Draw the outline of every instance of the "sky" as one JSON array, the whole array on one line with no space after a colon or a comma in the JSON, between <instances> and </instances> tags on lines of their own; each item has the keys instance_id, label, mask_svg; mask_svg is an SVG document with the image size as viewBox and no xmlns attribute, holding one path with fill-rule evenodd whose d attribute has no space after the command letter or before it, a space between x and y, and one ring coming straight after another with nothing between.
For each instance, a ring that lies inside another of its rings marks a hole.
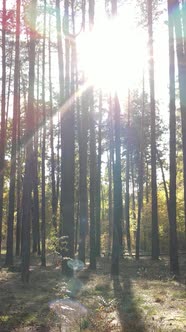
<instances>
[{"instance_id":1,"label":"sky","mask_svg":"<svg viewBox=\"0 0 186 332\"><path fill-rule=\"evenodd\" d=\"M128 94L128 88L133 89L142 85L143 67L143 63L146 69L146 74L145 85L147 92L149 87L148 78L148 67L147 30L137 24L137 11L134 5L135 1L120 1L118 8L118 20L114 27L108 20L105 13L105 1L96 0L95 13L95 32L92 37L88 32L85 36L81 33L77 40L77 45L79 49L79 68L85 71L89 80L92 80L96 87L104 90L117 88L119 95L126 97ZM154 49L155 71L155 97L159 101L160 109L164 121L168 122L168 72L169 68L168 59L168 34L166 22L167 20L167 14L164 12L154 24ZM56 80L56 89L58 82L58 63L56 54L53 63L53 80ZM16 3L11 0L7 0L7 7L11 8ZM56 35L52 38L56 39Z\"/></svg>"}]
</instances>

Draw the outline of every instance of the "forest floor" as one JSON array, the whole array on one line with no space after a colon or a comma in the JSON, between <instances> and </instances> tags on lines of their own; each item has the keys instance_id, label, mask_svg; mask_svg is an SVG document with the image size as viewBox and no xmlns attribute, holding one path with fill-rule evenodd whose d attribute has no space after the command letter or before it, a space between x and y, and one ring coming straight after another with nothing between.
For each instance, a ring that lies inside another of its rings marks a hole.
<instances>
[{"instance_id":1,"label":"forest floor","mask_svg":"<svg viewBox=\"0 0 186 332\"><path fill-rule=\"evenodd\" d=\"M147 258L142 258L137 262L131 257L120 260L120 277L110 277L110 258L104 257L99 259L96 273L85 268L73 278L68 280L61 276L60 268L50 263L45 269L40 267L38 258L32 258L30 284L24 287L21 282L19 268L15 266L11 271L1 266L0 273L0 332L60 332L72 332L81 331L108 332L112 331L117 332L161 332L181 332L186 331L186 254L180 258L181 268L181 275L178 281L169 273L168 258L163 258L158 262L154 262Z\"/></svg>"}]
</instances>

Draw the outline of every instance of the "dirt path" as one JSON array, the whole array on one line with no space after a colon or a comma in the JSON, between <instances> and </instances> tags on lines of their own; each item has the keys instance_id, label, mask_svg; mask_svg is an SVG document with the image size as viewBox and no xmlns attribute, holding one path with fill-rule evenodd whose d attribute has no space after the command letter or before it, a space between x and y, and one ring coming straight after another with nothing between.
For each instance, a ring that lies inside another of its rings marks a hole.
<instances>
[{"instance_id":1,"label":"dirt path","mask_svg":"<svg viewBox=\"0 0 186 332\"><path fill-rule=\"evenodd\" d=\"M181 260L181 279L177 281L169 274L167 261L153 262L149 259L143 259L138 262L130 258L122 260L119 279L110 277L110 262L108 258L101 258L98 262L98 268L96 274L85 269L69 280L62 277L60 269L51 265L42 270L36 263L31 268L31 281L29 287L23 287L20 280L20 272L10 271L2 268L0 272L0 332L29 332L66 331L70 332L83 331L108 332L112 331L117 332L155 332L166 331L182 332L186 331L186 286L185 282L186 270L186 257Z\"/></svg>"}]
</instances>

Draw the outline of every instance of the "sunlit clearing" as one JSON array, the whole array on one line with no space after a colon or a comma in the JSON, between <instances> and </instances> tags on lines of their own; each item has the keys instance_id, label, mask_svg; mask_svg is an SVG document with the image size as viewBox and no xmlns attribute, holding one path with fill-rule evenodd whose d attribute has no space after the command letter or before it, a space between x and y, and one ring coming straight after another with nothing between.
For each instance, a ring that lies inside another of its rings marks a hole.
<instances>
[{"instance_id":1,"label":"sunlit clearing","mask_svg":"<svg viewBox=\"0 0 186 332\"><path fill-rule=\"evenodd\" d=\"M143 67L145 62L147 46L145 41L144 34L140 28L132 27L126 16L112 20L106 20L95 26L92 32L84 32L78 37L77 44L79 59L79 67L84 71L86 79L88 79L91 84L98 88L102 88L104 90L112 91L116 90L120 92L126 93L128 89L136 84L137 80L141 79L143 71Z\"/></svg>"}]
</instances>

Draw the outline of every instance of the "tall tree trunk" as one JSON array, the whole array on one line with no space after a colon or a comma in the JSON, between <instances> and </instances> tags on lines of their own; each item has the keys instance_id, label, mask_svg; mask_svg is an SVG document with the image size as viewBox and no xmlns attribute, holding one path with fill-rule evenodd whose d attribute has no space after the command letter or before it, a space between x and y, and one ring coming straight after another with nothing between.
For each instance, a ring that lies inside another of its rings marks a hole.
<instances>
[{"instance_id":1,"label":"tall tree trunk","mask_svg":"<svg viewBox=\"0 0 186 332\"><path fill-rule=\"evenodd\" d=\"M119 275L119 258L122 246L122 229L121 225L122 213L122 197L121 174L121 156L120 151L121 147L120 134L120 107L118 97L116 94L113 101L114 127L114 140L115 160L113 164L114 196L114 203L113 234L112 251L111 274L114 275ZM114 18L117 14L117 0L111 0L111 7L112 15Z\"/></svg>"},{"instance_id":2,"label":"tall tree trunk","mask_svg":"<svg viewBox=\"0 0 186 332\"><path fill-rule=\"evenodd\" d=\"M131 247L130 228L130 206L129 189L129 185L130 177L129 173L130 159L130 92L129 90L128 97L128 124L127 122L128 132L129 134L127 138L126 157L126 185L125 204L125 212L126 228L127 242L127 246L129 254L131 254Z\"/></svg>"},{"instance_id":3,"label":"tall tree trunk","mask_svg":"<svg viewBox=\"0 0 186 332\"><path fill-rule=\"evenodd\" d=\"M79 227L79 259L85 263L85 250L86 236L88 228L88 203L87 180L87 150L88 128L88 108L87 99L88 95L87 92L84 92L81 98L81 106L82 112L78 116L79 141L79 206L79 211L80 215L79 218L80 222ZM86 2L82 0L82 28L85 32L85 6Z\"/></svg>"},{"instance_id":4,"label":"tall tree trunk","mask_svg":"<svg viewBox=\"0 0 186 332\"><path fill-rule=\"evenodd\" d=\"M17 211L16 230L16 256L19 256L20 254L21 240L21 194L22 190L21 171L21 140L20 142L21 137L20 118L20 96L19 98L19 102L17 118L17 144L18 148L17 155ZM20 93L20 81L19 83L19 95Z\"/></svg>"},{"instance_id":5,"label":"tall tree trunk","mask_svg":"<svg viewBox=\"0 0 186 332\"><path fill-rule=\"evenodd\" d=\"M57 132L58 130L57 137L57 151L56 172L57 173L56 176L56 197L57 205L59 201L59 197L60 181L61 180L60 177L60 146L61 130L60 131L61 127L60 114L58 111L58 119ZM60 226L61 222L59 225L59 232L58 232L60 235Z\"/></svg>"},{"instance_id":6,"label":"tall tree trunk","mask_svg":"<svg viewBox=\"0 0 186 332\"><path fill-rule=\"evenodd\" d=\"M153 38L153 33L152 10L152 0L147 0L148 16L148 34L149 42L148 40L149 46L149 74L150 92L150 96L151 118L151 178L152 200L152 259L158 260L159 256L159 239L158 222L158 218L157 195L157 183L156 179L157 175L156 168L156 120L155 99L154 76L154 61Z\"/></svg>"},{"instance_id":7,"label":"tall tree trunk","mask_svg":"<svg viewBox=\"0 0 186 332\"><path fill-rule=\"evenodd\" d=\"M61 20L60 1L56 0L56 21L57 41L57 49L58 57L59 77L59 105L61 108L63 101L64 103L64 72L63 51L62 37L61 26ZM62 144L62 113L60 109L59 110L59 121L60 125L59 126L58 143L57 162L58 166L57 187L57 197L59 197L59 187L61 186L60 207L60 215L59 232L59 236L62 236L62 186L63 188L62 179L62 163L61 166L61 180L59 176L60 170L60 152L59 148L60 144L60 139L61 141L61 146ZM61 154L62 152L62 146L61 148ZM62 159L62 154L61 157Z\"/></svg>"},{"instance_id":8,"label":"tall tree trunk","mask_svg":"<svg viewBox=\"0 0 186 332\"><path fill-rule=\"evenodd\" d=\"M34 168L33 187L33 191L34 195L33 200L33 226L32 230L33 244L33 253L37 252L39 256L40 254L40 235L39 214L39 200L38 181L39 183L38 174L38 131L39 125L38 127L39 121L39 89L40 85L39 66L39 57L40 49L38 49L37 64L37 103L36 110L34 113L34 126L35 130L34 139L34 159L33 161L34 165L33 170Z\"/></svg>"},{"instance_id":9,"label":"tall tree trunk","mask_svg":"<svg viewBox=\"0 0 186 332\"><path fill-rule=\"evenodd\" d=\"M80 206L79 199L76 204L76 213L75 222L76 220L75 225L75 241L74 246L75 254L78 250L79 236L79 220L80 210ZM76 196L78 197L77 200L79 197L79 193L78 191Z\"/></svg>"},{"instance_id":10,"label":"tall tree trunk","mask_svg":"<svg viewBox=\"0 0 186 332\"><path fill-rule=\"evenodd\" d=\"M89 91L90 113L90 268L92 269L96 269L96 229L95 210L96 196L95 198L96 188L96 146L95 128L94 111L94 94L92 86ZM90 32L93 28L94 24L94 11L95 1L93 0L89 0L89 22Z\"/></svg>"},{"instance_id":11,"label":"tall tree trunk","mask_svg":"<svg viewBox=\"0 0 186 332\"><path fill-rule=\"evenodd\" d=\"M110 256L111 250L111 241L112 237L113 219L113 202L112 185L112 159L111 157L112 153L110 148L110 153L108 159L108 166L109 188L109 205L108 218L109 222L108 229L108 252ZM112 133L111 134L112 136Z\"/></svg>"},{"instance_id":12,"label":"tall tree trunk","mask_svg":"<svg viewBox=\"0 0 186 332\"><path fill-rule=\"evenodd\" d=\"M109 233L108 246L109 254L111 254L111 243L113 236L113 178L114 158L114 139L113 117L112 100L110 95L109 102L109 133L110 131L109 140L109 163L108 167L109 173Z\"/></svg>"},{"instance_id":13,"label":"tall tree trunk","mask_svg":"<svg viewBox=\"0 0 186 332\"><path fill-rule=\"evenodd\" d=\"M134 170L134 162L133 158L134 158L133 154L131 152L131 159L130 157L131 163L131 174L132 190L132 209L133 219L136 220L136 208L135 193L135 185Z\"/></svg>"},{"instance_id":14,"label":"tall tree trunk","mask_svg":"<svg viewBox=\"0 0 186 332\"><path fill-rule=\"evenodd\" d=\"M27 140L26 149L26 154L25 171L23 183L22 213L22 280L25 284L29 282L29 276L30 254L30 232L31 210L31 194L33 186L33 142L34 118L34 91L35 71L34 73L35 65L35 38L32 33L30 36L29 51L29 77L28 100L28 105L26 115L26 136ZM36 18L36 12L37 0L32 0L30 4L30 10L32 14L32 23L33 31L35 30Z\"/></svg>"},{"instance_id":15,"label":"tall tree trunk","mask_svg":"<svg viewBox=\"0 0 186 332\"><path fill-rule=\"evenodd\" d=\"M62 123L62 199L61 197L62 207L63 225L62 232L63 236L65 236L67 241L66 250L63 250L63 258L66 257L63 261L62 266L62 270L64 274L68 275L72 275L72 271L69 267L68 260L74 258L74 151L74 106L70 106L70 107L67 111L63 116ZM70 96L70 74L69 76L70 68L70 45L68 37L66 37L65 42L65 98L67 101ZM65 0L64 5L64 12L66 23L66 29L68 35L69 33L69 1Z\"/></svg>"},{"instance_id":16,"label":"tall tree trunk","mask_svg":"<svg viewBox=\"0 0 186 332\"><path fill-rule=\"evenodd\" d=\"M88 119L88 107L86 99L87 99L87 93L85 92L82 97L82 111L80 123L80 127L79 148L79 161L80 165L79 172L80 170L79 179L79 185L80 213L80 227L79 234L80 232L79 251L79 259L84 262L85 262L85 244L87 231L88 219L88 207L87 184L87 143L88 129L87 125Z\"/></svg>"},{"instance_id":17,"label":"tall tree trunk","mask_svg":"<svg viewBox=\"0 0 186 332\"><path fill-rule=\"evenodd\" d=\"M146 159L146 175L145 179L146 177L145 191L146 203L149 203L149 164L147 158Z\"/></svg>"},{"instance_id":18,"label":"tall tree trunk","mask_svg":"<svg viewBox=\"0 0 186 332\"><path fill-rule=\"evenodd\" d=\"M101 246L101 226L100 222L101 202L101 167L102 147L102 132L101 128L102 118L102 92L100 92L99 99L99 115L98 134L98 154L97 169L96 188L96 252L98 257L100 256Z\"/></svg>"},{"instance_id":19,"label":"tall tree trunk","mask_svg":"<svg viewBox=\"0 0 186 332\"><path fill-rule=\"evenodd\" d=\"M183 162L184 174L184 207L185 225L185 244L186 242L186 150L186 135L185 130L186 132L186 120L185 118L186 116L184 111L181 112L182 126L182 133L183 151L183 156L184 164ZM184 66L185 68L186 64L186 5L185 0L182 0L182 13L183 25L184 43L184 53L185 55ZM185 72L186 72L186 70L184 67ZM182 109L183 111L183 106Z\"/></svg>"},{"instance_id":20,"label":"tall tree trunk","mask_svg":"<svg viewBox=\"0 0 186 332\"><path fill-rule=\"evenodd\" d=\"M48 43L49 61L49 84L50 104L50 136L51 156L51 171L52 191L52 222L54 229L57 235L57 202L56 189L55 172L55 168L54 149L54 144L53 125L53 105L52 86L52 76L51 69L52 71L51 60L51 17L50 15L49 22L49 39Z\"/></svg>"},{"instance_id":21,"label":"tall tree trunk","mask_svg":"<svg viewBox=\"0 0 186 332\"><path fill-rule=\"evenodd\" d=\"M118 97L115 93L115 96L113 102L114 127L114 140L115 160L113 164L113 172L114 194L114 205L113 228L113 236L112 251L111 274L114 275L119 275L119 257L121 252L122 246L122 229L121 225L122 217L122 195L121 172L121 153L120 148L121 150L120 129L120 106ZM117 16L117 0L111 0L112 9L111 7L113 17Z\"/></svg>"},{"instance_id":22,"label":"tall tree trunk","mask_svg":"<svg viewBox=\"0 0 186 332\"><path fill-rule=\"evenodd\" d=\"M185 237L186 235L186 95L185 91L186 83L186 50L184 50L184 43L186 39L186 36L183 35L183 26L182 26L180 10L179 6L179 2L178 0L174 0L172 1L168 1L168 4L174 8L174 12L176 9L176 14L172 15L173 19L173 23L175 28L176 42L177 64L178 62L178 79L179 83L180 101L181 114L182 132L183 157L184 182L184 198L185 232Z\"/></svg>"},{"instance_id":23,"label":"tall tree trunk","mask_svg":"<svg viewBox=\"0 0 186 332\"><path fill-rule=\"evenodd\" d=\"M111 155L109 155L108 162L109 181L109 205L108 218L109 222L108 227L108 252L110 256L111 250L111 241L112 237L113 219L113 204L112 199L113 201L112 188L112 166Z\"/></svg>"},{"instance_id":24,"label":"tall tree trunk","mask_svg":"<svg viewBox=\"0 0 186 332\"><path fill-rule=\"evenodd\" d=\"M145 94L144 87L144 75L143 78L143 86L142 105L141 125L140 150L139 155L138 181L138 210L137 223L136 242L136 259L139 259L140 241L140 235L141 217L142 208L143 196L143 186L144 166L144 121L144 111L145 106L144 99L144 92Z\"/></svg>"},{"instance_id":25,"label":"tall tree trunk","mask_svg":"<svg viewBox=\"0 0 186 332\"><path fill-rule=\"evenodd\" d=\"M6 14L6 0L3 0L2 17L2 85L1 106L1 121L0 142L0 254L1 256L2 238L2 233L3 211L3 200L4 180L4 176L5 156L6 134L6 124L5 115L6 109L5 111L6 104L5 106L6 92L6 55L5 40L5 36Z\"/></svg>"},{"instance_id":26,"label":"tall tree trunk","mask_svg":"<svg viewBox=\"0 0 186 332\"><path fill-rule=\"evenodd\" d=\"M7 93L6 110L5 120L6 124L5 126L7 129L7 126L9 114L10 97L11 93L12 76L13 59L14 49L15 45L14 38L14 34L12 37L12 46L9 52L11 53L10 60L9 71L9 75L7 75L8 77L7 76L8 82Z\"/></svg>"},{"instance_id":27,"label":"tall tree trunk","mask_svg":"<svg viewBox=\"0 0 186 332\"><path fill-rule=\"evenodd\" d=\"M46 115L45 94L45 53L46 29L46 0L44 0L44 16L43 37L43 52L42 57L43 55L42 62L42 100L43 120L43 130L42 151L42 196L41 217L41 264L44 268L46 265L46 258L45 251L46 243L45 245L46 233L46 205L45 180L46 182L45 175L45 164L46 144Z\"/></svg>"},{"instance_id":28,"label":"tall tree trunk","mask_svg":"<svg viewBox=\"0 0 186 332\"><path fill-rule=\"evenodd\" d=\"M18 112L19 112L18 108L20 104L19 101L19 55L20 51L19 47L20 25L20 1L17 1L16 14L16 34L15 57L14 80L14 88L13 111L12 137L11 158L10 178L9 199L9 205L7 225L7 245L6 258L5 265L9 266L13 265L13 224L14 220L15 198L15 194L16 172L16 161L17 139L17 126Z\"/></svg>"},{"instance_id":29,"label":"tall tree trunk","mask_svg":"<svg viewBox=\"0 0 186 332\"><path fill-rule=\"evenodd\" d=\"M122 245L122 229L121 225L122 215L122 194L121 171L121 154L120 149L121 145L120 136L120 106L119 101L117 95L115 95L113 108L114 120L114 140L115 160L113 166L114 200L114 205L113 228L113 237L112 252L111 275L119 275L119 257L121 253Z\"/></svg>"},{"instance_id":30,"label":"tall tree trunk","mask_svg":"<svg viewBox=\"0 0 186 332\"><path fill-rule=\"evenodd\" d=\"M172 1L168 1L168 11L169 33L169 86L170 102L169 106L170 112L170 188L169 211L170 236L170 245L169 249L170 255L170 268L173 273L179 274L178 251L177 235L176 222L176 116L175 93L175 69L174 34L173 14L174 8L172 5Z\"/></svg>"},{"instance_id":31,"label":"tall tree trunk","mask_svg":"<svg viewBox=\"0 0 186 332\"><path fill-rule=\"evenodd\" d=\"M96 148L95 135L94 106L93 89L90 89L90 268L92 269L96 269L96 232L95 207L96 199L95 195L96 191L96 185L95 187L96 181Z\"/></svg>"}]
</instances>

